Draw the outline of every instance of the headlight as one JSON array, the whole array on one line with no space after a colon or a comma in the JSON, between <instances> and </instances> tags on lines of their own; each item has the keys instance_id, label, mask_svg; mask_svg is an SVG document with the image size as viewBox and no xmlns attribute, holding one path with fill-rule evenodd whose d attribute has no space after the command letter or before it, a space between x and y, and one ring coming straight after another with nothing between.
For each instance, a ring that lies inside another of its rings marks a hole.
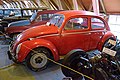
<instances>
[{"instance_id":1,"label":"headlight","mask_svg":"<svg viewBox=\"0 0 120 80\"><path fill-rule=\"evenodd\" d=\"M20 35L17 35L17 41L21 41L20 40L22 36L22 34L18 34Z\"/></svg>"},{"instance_id":2,"label":"headlight","mask_svg":"<svg viewBox=\"0 0 120 80\"><path fill-rule=\"evenodd\" d=\"M16 55L19 53L22 43L21 43L17 46L16 51Z\"/></svg>"}]
</instances>

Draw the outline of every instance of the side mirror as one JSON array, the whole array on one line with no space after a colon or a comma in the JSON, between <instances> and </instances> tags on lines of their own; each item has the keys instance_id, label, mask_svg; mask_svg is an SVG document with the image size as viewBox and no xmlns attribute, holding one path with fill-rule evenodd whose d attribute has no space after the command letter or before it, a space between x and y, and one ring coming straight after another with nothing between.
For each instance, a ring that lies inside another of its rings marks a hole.
<instances>
[{"instance_id":1,"label":"side mirror","mask_svg":"<svg viewBox=\"0 0 120 80\"><path fill-rule=\"evenodd\" d=\"M52 24L49 22L47 22L46 25L49 26Z\"/></svg>"}]
</instances>

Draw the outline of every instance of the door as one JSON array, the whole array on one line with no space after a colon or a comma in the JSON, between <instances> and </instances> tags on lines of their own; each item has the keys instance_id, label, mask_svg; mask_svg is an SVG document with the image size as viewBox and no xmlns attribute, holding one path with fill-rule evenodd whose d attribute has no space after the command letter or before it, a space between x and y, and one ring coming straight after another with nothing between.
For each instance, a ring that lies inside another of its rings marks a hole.
<instances>
[{"instance_id":1,"label":"door","mask_svg":"<svg viewBox=\"0 0 120 80\"><path fill-rule=\"evenodd\" d=\"M106 31L104 23L101 19L94 17L92 18L91 19L91 30L92 28L91 32L90 43L90 48L91 50L96 49L98 44L99 44L99 42L105 33L105 29Z\"/></svg>"},{"instance_id":2,"label":"door","mask_svg":"<svg viewBox=\"0 0 120 80\"><path fill-rule=\"evenodd\" d=\"M85 50L85 51L89 49L89 44L90 36L88 24L88 19L83 17L76 17L78 18L73 18L67 21L67 23L65 25L63 30L61 34L61 38L62 44L61 43L62 47L60 49L60 53L65 54L74 49L81 49Z\"/></svg>"}]
</instances>

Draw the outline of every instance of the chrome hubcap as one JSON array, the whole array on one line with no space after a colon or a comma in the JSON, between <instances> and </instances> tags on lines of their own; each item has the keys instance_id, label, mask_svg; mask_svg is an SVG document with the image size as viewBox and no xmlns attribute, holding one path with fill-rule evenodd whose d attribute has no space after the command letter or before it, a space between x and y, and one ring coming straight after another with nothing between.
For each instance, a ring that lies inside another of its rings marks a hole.
<instances>
[{"instance_id":1,"label":"chrome hubcap","mask_svg":"<svg viewBox=\"0 0 120 80\"><path fill-rule=\"evenodd\" d=\"M47 56L43 53L37 53L35 54L31 57L30 62L31 66L33 66L35 68L40 68L44 67L47 63Z\"/></svg>"},{"instance_id":2,"label":"chrome hubcap","mask_svg":"<svg viewBox=\"0 0 120 80\"><path fill-rule=\"evenodd\" d=\"M40 57L39 57L35 59L36 63L41 63L43 59Z\"/></svg>"}]
</instances>

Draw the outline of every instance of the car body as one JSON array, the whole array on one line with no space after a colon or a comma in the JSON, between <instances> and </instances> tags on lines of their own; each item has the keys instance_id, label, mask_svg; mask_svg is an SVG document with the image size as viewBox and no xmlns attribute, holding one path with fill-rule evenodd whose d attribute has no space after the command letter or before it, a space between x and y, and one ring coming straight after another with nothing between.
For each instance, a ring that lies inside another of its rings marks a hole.
<instances>
[{"instance_id":1,"label":"car body","mask_svg":"<svg viewBox=\"0 0 120 80\"><path fill-rule=\"evenodd\" d=\"M69 10L71 11L62 11L57 13L52 16L49 22L47 22L47 24L31 28L26 30L19 35L17 39L12 46L8 52L9 56L11 55L15 55L10 57L14 57L15 61L19 62L23 62L25 59L25 62L29 63L28 68L31 63L32 66L32 62L31 60L36 58L30 58L36 56L30 55L32 50L38 50L35 48L40 48L39 50L43 51L40 49L43 48L44 48L43 52L41 52L42 55L42 53L46 54L48 52L44 53L44 50L49 52L50 55L49 58L54 57L52 58L56 61L60 60L60 56L64 56L65 55L69 52L74 49L81 49L85 51L88 51L96 49L101 50L105 42L110 38L115 39L115 36L111 33L108 25L106 21L102 18L98 16L91 12L83 11ZM33 69L33 66L35 65L34 69L38 69L37 65L34 63L35 64L29 69ZM38 61L39 60L35 61L38 62ZM27 57L27 61L26 59ZM28 62L29 61L31 62Z\"/></svg>"},{"instance_id":2,"label":"car body","mask_svg":"<svg viewBox=\"0 0 120 80\"><path fill-rule=\"evenodd\" d=\"M23 20L10 23L6 29L5 32L7 34L12 38L13 36L18 34L29 28L40 25L45 24L50 18L54 13L61 11L62 10L42 10L44 11L39 11L33 14L30 19L26 20Z\"/></svg>"}]
</instances>

